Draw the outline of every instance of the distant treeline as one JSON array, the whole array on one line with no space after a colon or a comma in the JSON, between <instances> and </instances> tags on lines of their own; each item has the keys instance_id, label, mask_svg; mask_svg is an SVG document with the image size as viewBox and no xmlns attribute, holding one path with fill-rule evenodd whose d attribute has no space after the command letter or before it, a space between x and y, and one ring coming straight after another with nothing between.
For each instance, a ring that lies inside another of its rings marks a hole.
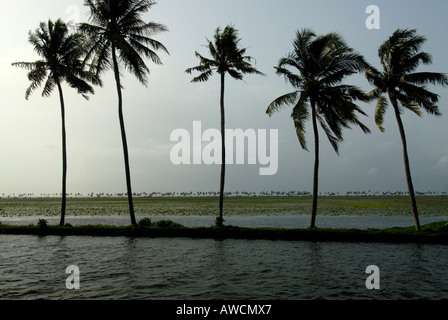
<instances>
[{"instance_id":1,"label":"distant treeline","mask_svg":"<svg viewBox=\"0 0 448 320\"><path fill-rule=\"evenodd\" d=\"M275 197L280 197L284 196L288 197L293 196L312 196L312 193L308 191L265 191L259 192L233 191L227 191L224 196L245 197L270 196ZM219 192L213 191L197 192L191 191L189 192L149 192L133 193L133 197L149 198L152 197L219 197ZM409 195L407 191L347 191L346 193L334 192L320 192L320 196L407 196ZM67 196L73 198L114 198L127 197L127 193L93 193L68 193ZM0 199L37 198L50 198L62 196L60 193L44 193L38 194L30 193L8 194L3 193ZM445 196L448 194L444 191L426 191L422 192L416 191L416 194L420 196Z\"/></svg>"}]
</instances>

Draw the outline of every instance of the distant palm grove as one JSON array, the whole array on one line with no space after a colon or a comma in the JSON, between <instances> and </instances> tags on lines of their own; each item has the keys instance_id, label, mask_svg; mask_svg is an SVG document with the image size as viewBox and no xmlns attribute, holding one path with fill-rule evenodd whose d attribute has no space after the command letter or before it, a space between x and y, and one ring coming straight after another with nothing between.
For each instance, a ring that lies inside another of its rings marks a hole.
<instances>
[{"instance_id":1,"label":"distant palm grove","mask_svg":"<svg viewBox=\"0 0 448 320\"><path fill-rule=\"evenodd\" d=\"M274 70L292 86L292 91L267 102L264 107L269 117L288 106L301 149L308 151L309 147L304 126L310 120L313 131L314 169L312 193L301 191L281 192L267 191L258 195L273 196L313 196L310 227L314 229L317 210L320 153L319 125L337 154L343 138L343 129L358 126L366 135L371 131L358 117L368 115L359 107L359 102L368 103L374 101L376 105L374 119L379 130L383 131L384 116L389 107L395 117L403 147L403 161L412 213L416 230L421 230L415 194L421 194L414 190L412 179L405 132L401 117L406 108L419 116L424 112L437 116L441 114L438 108L439 96L427 89L427 84L448 86L448 77L443 73L415 71L422 64L432 64L431 54L421 51L426 39L412 29L398 29L378 48L378 56L382 69L378 70L369 64L362 55L349 46L340 34L334 33L319 35L307 28L296 31L292 44L292 50L279 60ZM94 94L94 86L102 86L101 76L107 71L112 71L115 79L119 121L126 179L126 193L114 195L127 197L128 201L131 224L136 225L133 202L133 196L173 196L177 193L133 193L124 117L121 77L124 69L135 76L142 85L146 86L150 69L146 63L163 64L157 52L169 54L168 49L153 37L159 33L168 31L167 27L160 23L144 21L142 15L150 10L156 3L151 0L85 0L84 4L89 10L89 21L70 28L60 19L42 22L34 32L30 31L28 39L40 59L33 62L16 62L12 64L27 70L30 84L25 93L26 100L37 88L42 88L42 96L48 97L56 87L60 100L62 131L62 197L60 225L65 225L66 197L71 194L66 190L67 160L65 113L66 104L61 84L66 83L87 99L89 94ZM227 25L223 30L219 27L215 30L213 41L208 40L207 47L210 58L195 52L200 65L184 70L188 73L198 72L191 82L205 82L216 72L221 78L220 107L222 146L222 161L219 186L219 192L197 192L197 196L219 196L219 215L216 220L217 227L223 227L223 197L231 195L240 196L256 194L224 191L225 167L225 148L224 141L225 119L224 105L225 89L225 74L236 80L242 80L245 74L265 75L252 66L253 57L246 55L246 48L240 46L241 40L234 25ZM348 76L362 72L373 88L370 92L363 92L360 88L346 83ZM367 192L349 191L346 195L379 195L378 191ZM405 192L389 193L389 195L401 195ZM188 196L187 192L176 195Z\"/></svg>"}]
</instances>

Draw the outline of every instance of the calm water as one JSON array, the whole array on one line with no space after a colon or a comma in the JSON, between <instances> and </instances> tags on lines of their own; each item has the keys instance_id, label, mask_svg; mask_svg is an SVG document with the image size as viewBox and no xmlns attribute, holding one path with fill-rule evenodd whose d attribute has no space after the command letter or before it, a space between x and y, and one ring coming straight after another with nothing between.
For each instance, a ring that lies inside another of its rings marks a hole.
<instances>
[{"instance_id":1,"label":"calm water","mask_svg":"<svg viewBox=\"0 0 448 320\"><path fill-rule=\"evenodd\" d=\"M153 239L116 237L30 236L0 235L0 299L168 299L172 300L199 299L285 299L448 299L448 245L317 242L297 241L233 240L190 239L186 238ZM368 265L377 265L380 270L380 290L368 290L364 284L369 275L364 272ZM66 289L66 268L70 265L78 265L80 272L80 288L71 290ZM256 224L260 221L249 223L241 217L240 223Z\"/></svg>"}]
</instances>

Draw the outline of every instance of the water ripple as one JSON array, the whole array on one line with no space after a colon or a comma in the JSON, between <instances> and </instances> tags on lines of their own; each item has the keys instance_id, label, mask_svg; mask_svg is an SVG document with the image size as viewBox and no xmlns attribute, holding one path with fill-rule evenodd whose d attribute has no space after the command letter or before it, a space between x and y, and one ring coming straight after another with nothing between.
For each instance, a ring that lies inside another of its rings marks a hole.
<instances>
[{"instance_id":1,"label":"water ripple","mask_svg":"<svg viewBox=\"0 0 448 320\"><path fill-rule=\"evenodd\" d=\"M55 237L0 235L0 299L212 299L275 299L279 300L306 299L448 299L448 279L445 274L448 262L448 246L443 245L317 242L299 241L295 242L256 240L223 240L174 238L162 239L100 237ZM381 290L367 290L365 286L366 276L365 267L372 264L377 265L381 272ZM64 286L68 276L64 269L73 263L80 268L80 290L69 290Z\"/></svg>"}]
</instances>

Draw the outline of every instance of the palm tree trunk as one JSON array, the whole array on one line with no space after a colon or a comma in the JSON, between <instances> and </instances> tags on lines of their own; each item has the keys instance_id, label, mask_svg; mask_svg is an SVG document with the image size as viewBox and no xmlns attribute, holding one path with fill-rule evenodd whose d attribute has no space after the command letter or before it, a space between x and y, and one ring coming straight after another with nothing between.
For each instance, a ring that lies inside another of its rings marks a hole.
<instances>
[{"instance_id":1,"label":"palm tree trunk","mask_svg":"<svg viewBox=\"0 0 448 320\"><path fill-rule=\"evenodd\" d=\"M61 85L59 81L60 80L56 80L60 98L61 109L62 131L62 196L61 213L60 224L62 227L65 223L66 201L66 189L67 167L67 160L66 139L65 116L65 108L63 94Z\"/></svg>"},{"instance_id":2,"label":"palm tree trunk","mask_svg":"<svg viewBox=\"0 0 448 320\"><path fill-rule=\"evenodd\" d=\"M126 178L127 192L131 221L132 225L137 225L135 217L133 204L131 184L130 169L128 151L124 120L122 106L122 98L120 78L117 60L114 46L112 46L112 55L114 67L114 71L118 96L118 110L122 141L124 157Z\"/></svg>"},{"instance_id":3,"label":"palm tree trunk","mask_svg":"<svg viewBox=\"0 0 448 320\"><path fill-rule=\"evenodd\" d=\"M311 221L310 228L315 228L315 222L317 210L318 185L318 180L319 158L319 138L316 118L316 114L315 105L314 101L311 101L312 113L312 119L314 135L315 147L315 161L314 165L313 184L313 199L312 206Z\"/></svg>"},{"instance_id":4,"label":"palm tree trunk","mask_svg":"<svg viewBox=\"0 0 448 320\"><path fill-rule=\"evenodd\" d=\"M415 229L419 231L421 230L419 219L417 206L416 202L414 189L411 174L409 160L408 156L406 138L405 133L403 125L398 107L397 101L393 95L389 93L389 98L394 108L396 118L398 125L403 147L403 153L405 170L408 189L409 194L414 218Z\"/></svg>"},{"instance_id":5,"label":"palm tree trunk","mask_svg":"<svg viewBox=\"0 0 448 320\"><path fill-rule=\"evenodd\" d=\"M225 75L223 72L221 75L221 85L220 102L221 124L221 134L222 152L221 156L222 156L221 170L220 179L220 189L219 210L219 217L217 221L216 225L220 227L223 226L223 198L224 194L225 174L225 123L224 100L224 93Z\"/></svg>"}]
</instances>

